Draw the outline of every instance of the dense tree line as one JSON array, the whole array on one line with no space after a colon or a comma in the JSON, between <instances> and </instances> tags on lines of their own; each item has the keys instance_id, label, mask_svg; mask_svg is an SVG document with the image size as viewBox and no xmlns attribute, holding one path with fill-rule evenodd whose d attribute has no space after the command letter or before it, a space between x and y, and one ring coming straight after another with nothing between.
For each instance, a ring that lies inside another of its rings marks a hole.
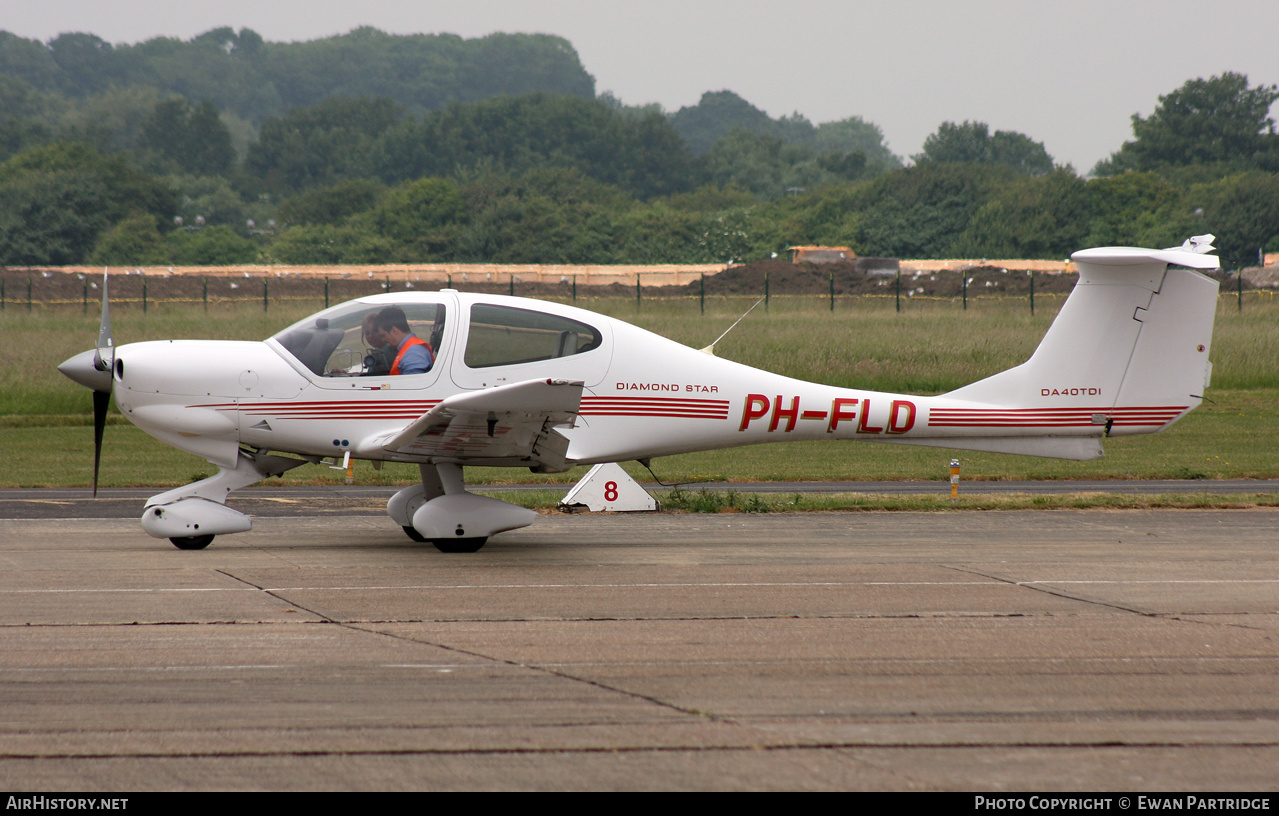
<instances>
[{"instance_id":1,"label":"dense tree line","mask_svg":"<svg viewBox=\"0 0 1279 816\"><path fill-rule=\"evenodd\" d=\"M521 94L537 91L594 98L594 80L582 66L574 48L563 38L539 34L495 34L471 40L448 34L392 35L365 26L343 35L305 42L272 43L248 29L217 28L186 41L159 37L134 45L113 45L89 33L65 33L45 44L0 31L0 73L37 91L81 99L106 92L110 88L145 87L198 102L207 99L224 110L256 125L295 108L316 105L330 97L374 96L387 98L415 112L437 109L453 102L474 102L500 93Z\"/></svg>"},{"instance_id":2,"label":"dense tree line","mask_svg":"<svg viewBox=\"0 0 1279 816\"><path fill-rule=\"evenodd\" d=\"M1085 177L1054 162L1039 141L980 122L943 122L908 166L886 147L880 128L858 117L815 125L799 114L773 118L730 91L707 92L697 104L669 114L654 105L632 107L595 90L571 46L559 38L525 35L397 37L370 29L308 43L268 43L249 30L217 29L186 42L164 39L114 47L86 33L62 35L46 45L0 32L0 264L97 264L476 262L605 263L722 262L763 257L797 243L848 245L864 256L1062 258L1078 247L1107 244L1173 246L1192 233L1215 232L1227 262L1250 263L1260 248L1279 249L1279 142L1269 110L1279 91L1236 74L1193 80L1160 99L1152 115L1133 117L1133 138Z\"/></svg>"}]
</instances>

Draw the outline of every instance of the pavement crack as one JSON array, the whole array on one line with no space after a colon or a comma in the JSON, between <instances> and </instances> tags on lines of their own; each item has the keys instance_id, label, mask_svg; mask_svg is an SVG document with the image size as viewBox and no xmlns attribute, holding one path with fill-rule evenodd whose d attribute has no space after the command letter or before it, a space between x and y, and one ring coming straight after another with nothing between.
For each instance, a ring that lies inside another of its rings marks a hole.
<instances>
[{"instance_id":1,"label":"pavement crack","mask_svg":"<svg viewBox=\"0 0 1279 816\"><path fill-rule=\"evenodd\" d=\"M611 693L642 701L687 715L706 719L713 722L736 724L732 719L695 708L679 705L654 696L632 691L536 663L525 662L437 642L423 640L405 635L368 628L352 624L341 624L352 629L384 636L420 645L427 645L458 654L485 660L493 663L540 673L593 687Z\"/></svg>"},{"instance_id":2,"label":"pavement crack","mask_svg":"<svg viewBox=\"0 0 1279 816\"><path fill-rule=\"evenodd\" d=\"M284 757L500 756L505 755L531 755L652 754L724 752L722 753L852 750L897 750L914 751L920 749L965 751L999 749L1063 750L1089 752L1101 749L1191 749L1204 747L1204 743L1185 740L1130 740L1112 739L1077 741L1051 740L988 741L978 740L929 742L923 745L914 741L815 741L789 740L771 743L737 744L604 745L567 747L511 746L447 748L269 750L237 750L162 752L157 751L113 752L13 752L2 755L7 760L61 759L66 760L279 758ZM1234 750L1271 749L1279 745L1276 741L1245 741L1212 746Z\"/></svg>"},{"instance_id":3,"label":"pavement crack","mask_svg":"<svg viewBox=\"0 0 1279 816\"><path fill-rule=\"evenodd\" d=\"M318 610L309 608L281 595L276 591L255 583L225 570L216 568L215 572L263 593L268 596L277 600L296 610L313 615L327 623L340 624L341 622Z\"/></svg>"},{"instance_id":4,"label":"pavement crack","mask_svg":"<svg viewBox=\"0 0 1279 816\"><path fill-rule=\"evenodd\" d=\"M950 565L942 565L948 569L965 574L978 576L1007 585L1022 588L1052 596L1093 606L1112 609L1150 618L1161 618L1168 617L1163 613L1149 612L1119 604L1103 601L1093 598L1084 597L1051 587L1041 585L1040 582L1019 581L992 574L979 569Z\"/></svg>"},{"instance_id":5,"label":"pavement crack","mask_svg":"<svg viewBox=\"0 0 1279 816\"><path fill-rule=\"evenodd\" d=\"M1053 587L1045 586L1041 581L1018 581L991 574L980 569L949 565L944 565L949 569L969 575L980 576L1007 585L1027 589L1048 595L1089 605L1121 611L1147 618L1213 627L1231 628L1264 633L1268 631L1265 627L1244 624L1233 621L1222 621L1206 620L1198 616L1209 615L1213 613L1147 611L1115 603L1084 597Z\"/></svg>"}]
</instances>

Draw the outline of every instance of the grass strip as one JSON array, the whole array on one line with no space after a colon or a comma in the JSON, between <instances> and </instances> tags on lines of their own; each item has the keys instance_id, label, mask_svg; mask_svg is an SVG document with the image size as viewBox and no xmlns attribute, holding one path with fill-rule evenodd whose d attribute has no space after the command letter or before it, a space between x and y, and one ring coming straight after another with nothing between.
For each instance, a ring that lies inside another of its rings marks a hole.
<instances>
[{"instance_id":1,"label":"grass strip","mask_svg":"<svg viewBox=\"0 0 1279 816\"><path fill-rule=\"evenodd\" d=\"M1084 492L1046 495L1023 493L970 496L961 496L952 503L947 486L939 486L937 496L848 493L798 493L782 495L732 491L678 490L655 493L663 512L694 513L889 512L942 512L1107 509L1118 510L1182 509L1193 510L1247 510L1279 507L1279 493L1213 494L1209 483L1203 493L1122 494L1099 492ZM476 492L542 512L556 512L564 493L559 491L486 492L481 489Z\"/></svg>"}]
</instances>

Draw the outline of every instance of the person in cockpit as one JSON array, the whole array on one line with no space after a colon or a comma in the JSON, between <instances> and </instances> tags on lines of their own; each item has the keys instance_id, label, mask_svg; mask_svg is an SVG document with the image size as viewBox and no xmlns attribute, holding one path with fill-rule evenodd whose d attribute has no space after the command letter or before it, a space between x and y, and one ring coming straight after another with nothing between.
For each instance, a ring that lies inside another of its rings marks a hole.
<instances>
[{"instance_id":1,"label":"person in cockpit","mask_svg":"<svg viewBox=\"0 0 1279 816\"><path fill-rule=\"evenodd\" d=\"M384 334L377 326L379 311L370 311L364 318L362 324L362 338L370 353L364 358L363 375L368 376L379 376L389 374L391 365L395 356L395 349L389 346Z\"/></svg>"},{"instance_id":2,"label":"person in cockpit","mask_svg":"<svg viewBox=\"0 0 1279 816\"><path fill-rule=\"evenodd\" d=\"M404 312L399 306L391 306L379 312L375 326L386 342L388 348L394 356L390 366L390 375L425 373L433 366L434 358L430 345L424 340L412 333Z\"/></svg>"}]
</instances>

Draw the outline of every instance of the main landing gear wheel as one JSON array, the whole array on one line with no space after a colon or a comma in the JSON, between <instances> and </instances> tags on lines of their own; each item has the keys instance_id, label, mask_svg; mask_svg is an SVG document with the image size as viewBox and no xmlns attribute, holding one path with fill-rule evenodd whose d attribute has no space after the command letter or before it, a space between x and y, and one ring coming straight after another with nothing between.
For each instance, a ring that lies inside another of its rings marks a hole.
<instances>
[{"instance_id":1,"label":"main landing gear wheel","mask_svg":"<svg viewBox=\"0 0 1279 816\"><path fill-rule=\"evenodd\" d=\"M406 535L412 540L416 542L423 543L428 540L412 526L403 526L402 528Z\"/></svg>"},{"instance_id":2,"label":"main landing gear wheel","mask_svg":"<svg viewBox=\"0 0 1279 816\"><path fill-rule=\"evenodd\" d=\"M474 553L481 549L487 541L487 537L473 537L469 538L439 539L432 539L431 543L439 551L445 553Z\"/></svg>"},{"instance_id":3,"label":"main landing gear wheel","mask_svg":"<svg viewBox=\"0 0 1279 816\"><path fill-rule=\"evenodd\" d=\"M170 541L178 548L184 550L199 550L208 547L214 539L215 535L210 534L205 535L186 537L170 537Z\"/></svg>"}]
</instances>

